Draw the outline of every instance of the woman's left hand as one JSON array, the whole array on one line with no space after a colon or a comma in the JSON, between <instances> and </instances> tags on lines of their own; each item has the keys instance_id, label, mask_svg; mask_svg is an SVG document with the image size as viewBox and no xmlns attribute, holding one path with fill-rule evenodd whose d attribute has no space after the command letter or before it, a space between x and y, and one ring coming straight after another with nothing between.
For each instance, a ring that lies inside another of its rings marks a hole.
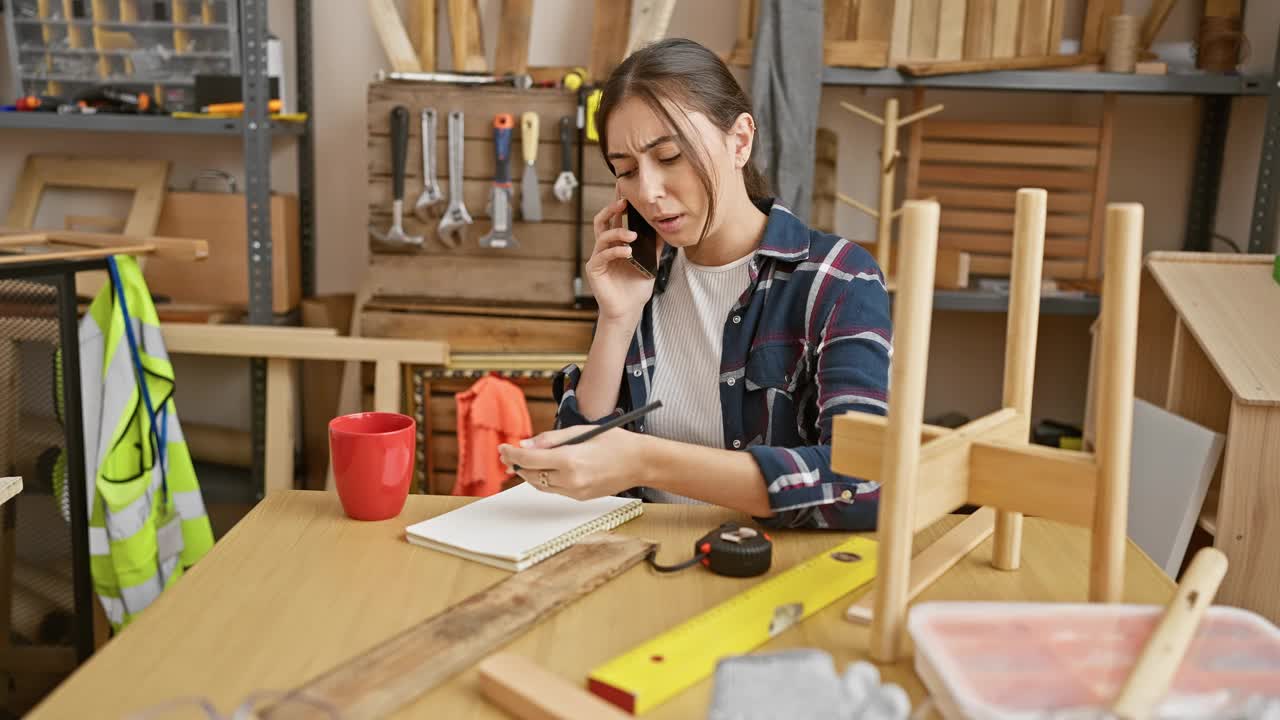
<instances>
[{"instance_id":1,"label":"woman's left hand","mask_svg":"<svg viewBox=\"0 0 1280 720\"><path fill-rule=\"evenodd\" d=\"M589 430L589 425L545 432L523 442L521 447L503 444L498 447L501 459L511 472L513 464L520 466L519 476L537 489L560 494L580 500L585 500L612 495L639 485L639 446L646 436L618 428L609 430L581 444L555 447Z\"/></svg>"}]
</instances>

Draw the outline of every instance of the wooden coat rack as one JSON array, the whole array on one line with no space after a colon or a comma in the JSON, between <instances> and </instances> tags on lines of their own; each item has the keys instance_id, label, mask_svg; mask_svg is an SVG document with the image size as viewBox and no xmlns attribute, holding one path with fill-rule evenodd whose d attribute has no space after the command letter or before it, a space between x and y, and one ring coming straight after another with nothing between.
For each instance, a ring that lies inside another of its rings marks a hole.
<instances>
[{"instance_id":1,"label":"wooden coat rack","mask_svg":"<svg viewBox=\"0 0 1280 720\"><path fill-rule=\"evenodd\" d=\"M901 155L898 145L898 136L901 129L944 110L944 105L938 104L922 109L905 117L899 117L899 101L894 97L885 101L884 114L880 116L847 102L840 102L841 107L859 117L880 126L883 131L878 172L880 182L878 208L874 208L840 192L836 192L837 199L875 219L877 224L876 243L872 251L890 289L895 289L896 283L892 255L892 224L903 214L903 208L893 208L896 183L896 171ZM934 277L938 287L963 288L968 286L968 257L966 253L942 248L938 251L937 265L942 271L935 271Z\"/></svg>"},{"instance_id":2,"label":"wooden coat rack","mask_svg":"<svg viewBox=\"0 0 1280 720\"><path fill-rule=\"evenodd\" d=\"M879 512L880 574L875 585L869 654L879 662L893 662L901 655L907 603L930 582L974 548L986 534L982 517L960 526L938 542L946 549L911 567L913 534L967 503L996 508L993 565L1010 571L1019 567L1022 513L1031 514L1092 529L1090 601L1118 602L1123 582L1143 208L1135 204L1111 204L1107 210L1096 453L1088 453L1028 444L1048 193L1024 188L1017 195L1002 409L955 429L926 426L922 423L939 218L937 201L908 200L903 213L900 282L894 305L895 349L887 418L854 411L836 419L832 450L832 468L840 473L882 483Z\"/></svg>"}]
</instances>

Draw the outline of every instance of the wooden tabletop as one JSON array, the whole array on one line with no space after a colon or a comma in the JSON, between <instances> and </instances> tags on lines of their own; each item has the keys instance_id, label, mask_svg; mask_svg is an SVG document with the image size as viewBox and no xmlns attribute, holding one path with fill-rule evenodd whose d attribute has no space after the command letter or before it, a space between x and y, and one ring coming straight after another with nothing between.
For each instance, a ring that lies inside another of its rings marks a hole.
<instances>
[{"instance_id":1,"label":"wooden tabletop","mask_svg":"<svg viewBox=\"0 0 1280 720\"><path fill-rule=\"evenodd\" d=\"M1275 255L1241 255L1180 252L1155 252L1147 257L1146 266L1235 397L1245 404L1280 405L1280 333L1276 330L1280 307L1280 286L1273 277Z\"/></svg>"},{"instance_id":2,"label":"wooden tabletop","mask_svg":"<svg viewBox=\"0 0 1280 720\"><path fill-rule=\"evenodd\" d=\"M291 490L267 497L222 539L206 558L36 708L29 718L118 717L176 698L204 696L226 715L253 691L289 689L509 575L501 570L406 543L403 527L458 506L466 499L438 496L411 496L399 519L371 524L346 519L334 494ZM593 667L751 586L756 580L730 579L694 569L668 576L638 566L536 626L506 647L579 684ZM925 592L922 599L1072 601L1086 600L1088 548L1085 530L1029 518L1025 525L1023 570L1003 573L990 567L990 539ZM616 531L662 542L659 562L672 563L688 555L696 538L726 519L744 520L740 514L714 507L646 504L644 514ZM831 652L839 666L865 656L868 630L843 619L844 610L862 589L771 640L762 651L815 646ZM396 717L501 718L506 716L480 696L472 668L408 706ZM1173 583L1130 542L1126 559L1126 601L1163 604L1173 593ZM772 576L840 542L849 534L820 531L777 532ZM704 717L713 685L709 679L648 714L654 718ZM886 677L903 685L917 704L924 694L907 661L882 669ZM959 519L953 515L919 534L926 545Z\"/></svg>"}]
</instances>

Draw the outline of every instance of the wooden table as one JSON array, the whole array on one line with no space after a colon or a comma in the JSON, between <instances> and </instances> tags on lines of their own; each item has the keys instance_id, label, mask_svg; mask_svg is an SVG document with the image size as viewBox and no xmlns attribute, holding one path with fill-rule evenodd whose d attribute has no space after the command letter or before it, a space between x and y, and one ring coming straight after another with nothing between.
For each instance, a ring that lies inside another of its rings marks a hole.
<instances>
[{"instance_id":1,"label":"wooden table","mask_svg":"<svg viewBox=\"0 0 1280 720\"><path fill-rule=\"evenodd\" d=\"M270 495L217 544L211 553L132 625L100 651L33 712L29 718L115 717L181 696L206 696L225 714L255 690L286 690L507 576L504 571L408 544L403 537L404 526L459 506L466 498L412 495L399 519L369 524L346 519L334 494L293 490ZM756 580L729 579L694 569L666 577L638 566L546 620L507 646L510 651L533 658L562 677L581 684L592 667L752 585ZM989 539L924 594L925 599L1085 601L1088 549L1082 529L1027 519L1024 543L1024 570L1004 573L991 568ZM647 504L643 515L617 531L661 541L660 562L671 563L687 553L698 536L737 513L712 507ZM842 619L852 594L770 641L763 650L818 646L831 652L839 665L864 657L868 629ZM398 717L501 718L505 715L479 695L475 670L469 670L408 706ZM1174 584L1131 543L1127 555L1126 601L1165 603ZM832 532L777 532L773 575L841 542L848 534ZM713 685L709 679L652 712L651 718L704 717ZM904 685L917 703L923 692L907 661L884 669L885 676ZM922 532L920 544L927 544L959 519L953 516Z\"/></svg>"},{"instance_id":2,"label":"wooden table","mask_svg":"<svg viewBox=\"0 0 1280 720\"><path fill-rule=\"evenodd\" d=\"M1138 333L1138 373L1134 391L1138 397L1226 436L1223 458L1201 513L1199 525L1214 536L1214 546L1226 553L1231 566L1217 595L1217 602L1251 609L1280 624L1280 556L1275 549L1280 546L1280 286L1272 277L1274 256L1163 252L1149 254L1143 272Z\"/></svg>"}]
</instances>

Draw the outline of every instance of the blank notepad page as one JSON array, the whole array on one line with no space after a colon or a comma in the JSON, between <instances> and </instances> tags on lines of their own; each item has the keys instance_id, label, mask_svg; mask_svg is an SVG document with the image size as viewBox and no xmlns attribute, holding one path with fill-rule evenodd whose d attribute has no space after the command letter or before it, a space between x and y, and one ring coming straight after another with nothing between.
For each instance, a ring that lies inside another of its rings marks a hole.
<instances>
[{"instance_id":1,"label":"blank notepad page","mask_svg":"<svg viewBox=\"0 0 1280 720\"><path fill-rule=\"evenodd\" d=\"M607 497L586 501L578 501L558 494L540 491L524 482L500 493L480 499L445 514L406 527L407 539L411 542L507 569L518 570L523 569L570 546L579 539L594 532L611 529L642 513L642 502L637 499Z\"/></svg>"}]
</instances>

